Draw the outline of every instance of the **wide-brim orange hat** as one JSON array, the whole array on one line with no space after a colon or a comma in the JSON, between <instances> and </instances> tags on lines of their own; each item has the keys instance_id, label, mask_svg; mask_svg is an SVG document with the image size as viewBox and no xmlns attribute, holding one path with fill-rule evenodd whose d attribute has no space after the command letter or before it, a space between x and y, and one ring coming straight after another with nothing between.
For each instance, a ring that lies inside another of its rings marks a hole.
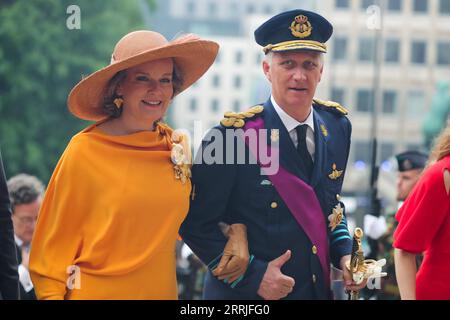
<instances>
[{"instance_id":1,"label":"wide-brim orange hat","mask_svg":"<svg viewBox=\"0 0 450 320\"><path fill-rule=\"evenodd\" d=\"M111 58L111 64L93 73L79 82L71 91L68 98L68 106L70 111L79 118L86 120L97 121L108 117L103 108L103 101L106 87L110 79L118 72L150 61L167 58L172 58L182 76L183 82L177 94L185 90L201 77L209 68L215 60L219 47L215 42L201 39L193 35L187 35L170 42L157 32L141 30L132 32L124 36L116 45Z\"/></svg>"}]
</instances>

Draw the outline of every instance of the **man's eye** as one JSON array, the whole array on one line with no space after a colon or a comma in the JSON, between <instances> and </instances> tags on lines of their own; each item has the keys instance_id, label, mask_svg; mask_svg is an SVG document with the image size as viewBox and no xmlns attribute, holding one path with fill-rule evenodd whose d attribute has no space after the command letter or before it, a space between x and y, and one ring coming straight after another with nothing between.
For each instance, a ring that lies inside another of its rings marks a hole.
<instances>
[{"instance_id":1,"label":"man's eye","mask_svg":"<svg viewBox=\"0 0 450 320\"><path fill-rule=\"evenodd\" d=\"M168 78L164 78L160 80L161 83L168 84L172 82L172 79Z\"/></svg>"},{"instance_id":2,"label":"man's eye","mask_svg":"<svg viewBox=\"0 0 450 320\"><path fill-rule=\"evenodd\" d=\"M280 64L282 65L289 66L293 65L293 61L291 60L288 60L284 61Z\"/></svg>"},{"instance_id":3,"label":"man's eye","mask_svg":"<svg viewBox=\"0 0 450 320\"><path fill-rule=\"evenodd\" d=\"M317 64L311 61L306 61L304 64L305 67L309 69L311 69L317 67Z\"/></svg>"}]
</instances>

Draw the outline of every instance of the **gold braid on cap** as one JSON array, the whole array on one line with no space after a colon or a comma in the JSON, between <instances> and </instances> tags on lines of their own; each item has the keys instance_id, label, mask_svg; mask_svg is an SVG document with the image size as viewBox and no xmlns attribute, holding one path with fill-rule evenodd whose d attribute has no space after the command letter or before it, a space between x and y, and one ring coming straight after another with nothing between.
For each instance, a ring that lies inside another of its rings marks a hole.
<instances>
[{"instance_id":1,"label":"gold braid on cap","mask_svg":"<svg viewBox=\"0 0 450 320\"><path fill-rule=\"evenodd\" d=\"M282 42L275 44L270 44L264 47L263 48L264 53L266 54L270 51L279 51L288 49L293 48L291 49L311 48L316 49L319 51L326 53L327 51L327 46L324 44L317 41L309 40L291 40L293 41L288 41Z\"/></svg>"}]
</instances>

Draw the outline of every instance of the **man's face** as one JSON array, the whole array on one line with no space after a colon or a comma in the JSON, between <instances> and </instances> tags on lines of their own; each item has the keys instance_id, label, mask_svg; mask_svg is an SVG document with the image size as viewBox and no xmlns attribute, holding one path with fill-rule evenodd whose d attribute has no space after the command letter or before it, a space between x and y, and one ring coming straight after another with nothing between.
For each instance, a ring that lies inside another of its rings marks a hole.
<instances>
[{"instance_id":1,"label":"man's face","mask_svg":"<svg viewBox=\"0 0 450 320\"><path fill-rule=\"evenodd\" d=\"M42 197L40 197L32 202L28 204L19 204L14 207L13 218L14 231L16 236L22 240L24 244L28 244L31 242L34 231L37 218L42 201Z\"/></svg>"},{"instance_id":2,"label":"man's face","mask_svg":"<svg viewBox=\"0 0 450 320\"><path fill-rule=\"evenodd\" d=\"M414 170L410 170L398 173L397 184L397 200L400 201L404 201L412 190L419 179L422 169L412 169Z\"/></svg>"},{"instance_id":3,"label":"man's face","mask_svg":"<svg viewBox=\"0 0 450 320\"><path fill-rule=\"evenodd\" d=\"M294 110L297 108L308 108L312 105L312 100L315 94L316 88L321 79L323 68L322 61L320 57L320 53L308 51L296 51L294 52L287 52L273 53L272 61L270 64L266 61L263 62L263 69L267 79L271 82L272 90L272 94L276 102L285 110Z\"/></svg>"}]
</instances>

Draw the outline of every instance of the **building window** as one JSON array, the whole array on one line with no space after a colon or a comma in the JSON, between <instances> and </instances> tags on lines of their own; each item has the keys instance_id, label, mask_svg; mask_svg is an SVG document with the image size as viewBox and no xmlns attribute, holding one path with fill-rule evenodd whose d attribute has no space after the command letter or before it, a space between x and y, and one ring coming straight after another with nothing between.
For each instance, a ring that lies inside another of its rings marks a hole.
<instances>
[{"instance_id":1,"label":"building window","mask_svg":"<svg viewBox=\"0 0 450 320\"><path fill-rule=\"evenodd\" d=\"M241 104L239 100L235 100L233 103L233 111L236 112L240 112L241 108Z\"/></svg>"},{"instance_id":2,"label":"building window","mask_svg":"<svg viewBox=\"0 0 450 320\"><path fill-rule=\"evenodd\" d=\"M423 149L421 144L413 143L408 143L405 150L416 150L421 151Z\"/></svg>"},{"instance_id":3,"label":"building window","mask_svg":"<svg viewBox=\"0 0 450 320\"><path fill-rule=\"evenodd\" d=\"M343 88L339 88L335 87L331 89L331 100L339 103L343 105L345 104L344 100L345 96L345 93Z\"/></svg>"},{"instance_id":4,"label":"building window","mask_svg":"<svg viewBox=\"0 0 450 320\"><path fill-rule=\"evenodd\" d=\"M263 12L264 14L269 15L272 13L272 9L271 6L268 5L264 7Z\"/></svg>"},{"instance_id":5,"label":"building window","mask_svg":"<svg viewBox=\"0 0 450 320\"><path fill-rule=\"evenodd\" d=\"M191 15L195 13L195 8L196 10L195 3L194 1L190 1L186 3L187 7L187 13Z\"/></svg>"},{"instance_id":6,"label":"building window","mask_svg":"<svg viewBox=\"0 0 450 320\"><path fill-rule=\"evenodd\" d=\"M385 45L385 62L393 63L397 63L399 62L400 50L400 44L399 40L395 39L387 39Z\"/></svg>"},{"instance_id":7,"label":"building window","mask_svg":"<svg viewBox=\"0 0 450 320\"><path fill-rule=\"evenodd\" d=\"M361 9L365 10L372 5L375 5L375 0L362 0L361 3Z\"/></svg>"},{"instance_id":8,"label":"building window","mask_svg":"<svg viewBox=\"0 0 450 320\"><path fill-rule=\"evenodd\" d=\"M219 112L219 100L215 99L214 98L211 102L211 108L212 112L216 112L215 113Z\"/></svg>"},{"instance_id":9,"label":"building window","mask_svg":"<svg viewBox=\"0 0 450 320\"><path fill-rule=\"evenodd\" d=\"M391 11L401 11L402 9L402 0L388 0L388 10Z\"/></svg>"},{"instance_id":10,"label":"building window","mask_svg":"<svg viewBox=\"0 0 450 320\"><path fill-rule=\"evenodd\" d=\"M367 141L355 141L352 147L354 151L354 158L355 162L360 161L364 161L367 165L370 161L372 151L371 150L371 143Z\"/></svg>"},{"instance_id":11,"label":"building window","mask_svg":"<svg viewBox=\"0 0 450 320\"><path fill-rule=\"evenodd\" d=\"M192 98L190 101L190 110L191 112L195 112L197 109L197 100L196 98Z\"/></svg>"},{"instance_id":12,"label":"building window","mask_svg":"<svg viewBox=\"0 0 450 320\"><path fill-rule=\"evenodd\" d=\"M428 0L414 0L413 3L413 11L419 13L426 13L428 10Z\"/></svg>"},{"instance_id":13,"label":"building window","mask_svg":"<svg viewBox=\"0 0 450 320\"><path fill-rule=\"evenodd\" d=\"M382 110L384 112L382 113L393 114L396 112L397 98L397 92L391 90L387 90L383 92Z\"/></svg>"},{"instance_id":14,"label":"building window","mask_svg":"<svg viewBox=\"0 0 450 320\"><path fill-rule=\"evenodd\" d=\"M237 3L236 2L232 2L231 4L230 2L229 8L230 12L229 13L230 16L234 16L239 13L239 7Z\"/></svg>"},{"instance_id":15,"label":"building window","mask_svg":"<svg viewBox=\"0 0 450 320\"><path fill-rule=\"evenodd\" d=\"M256 55L256 65L259 66L261 65L263 58L263 56L259 51Z\"/></svg>"},{"instance_id":16,"label":"building window","mask_svg":"<svg viewBox=\"0 0 450 320\"><path fill-rule=\"evenodd\" d=\"M444 65L449 66L450 64L450 42L438 42L437 59L437 63L440 65Z\"/></svg>"},{"instance_id":17,"label":"building window","mask_svg":"<svg viewBox=\"0 0 450 320\"><path fill-rule=\"evenodd\" d=\"M367 89L361 89L357 90L357 105L356 110L360 112L371 112L372 110L372 94L371 90Z\"/></svg>"},{"instance_id":18,"label":"building window","mask_svg":"<svg viewBox=\"0 0 450 320\"><path fill-rule=\"evenodd\" d=\"M341 37L335 37L334 41L333 54L333 59L336 61L345 61L347 58L347 38Z\"/></svg>"},{"instance_id":19,"label":"building window","mask_svg":"<svg viewBox=\"0 0 450 320\"><path fill-rule=\"evenodd\" d=\"M216 15L217 10L217 6L215 2L210 2L208 5L208 10L210 18Z\"/></svg>"},{"instance_id":20,"label":"building window","mask_svg":"<svg viewBox=\"0 0 450 320\"><path fill-rule=\"evenodd\" d=\"M349 0L336 0L335 4L336 8L341 8L346 9L344 8L349 8Z\"/></svg>"},{"instance_id":21,"label":"building window","mask_svg":"<svg viewBox=\"0 0 450 320\"><path fill-rule=\"evenodd\" d=\"M386 142L382 143L381 142L380 151L380 157L382 163L392 157L395 153L395 146L393 143L389 143Z\"/></svg>"},{"instance_id":22,"label":"building window","mask_svg":"<svg viewBox=\"0 0 450 320\"><path fill-rule=\"evenodd\" d=\"M406 104L407 108L405 111L407 115L408 118L415 119L419 119L417 118L423 117L425 106L425 96L423 91L416 90L412 90L408 92Z\"/></svg>"},{"instance_id":23,"label":"building window","mask_svg":"<svg viewBox=\"0 0 450 320\"><path fill-rule=\"evenodd\" d=\"M360 38L359 41L359 52L358 57L359 61L365 62L369 62L373 61L374 57L374 42L373 38Z\"/></svg>"},{"instance_id":24,"label":"building window","mask_svg":"<svg viewBox=\"0 0 450 320\"><path fill-rule=\"evenodd\" d=\"M239 88L241 87L241 76L238 75L234 77L234 88L238 89Z\"/></svg>"},{"instance_id":25,"label":"building window","mask_svg":"<svg viewBox=\"0 0 450 320\"><path fill-rule=\"evenodd\" d=\"M220 86L220 76L218 75L214 75L213 80L213 87L217 88L218 87Z\"/></svg>"},{"instance_id":26,"label":"building window","mask_svg":"<svg viewBox=\"0 0 450 320\"><path fill-rule=\"evenodd\" d=\"M440 0L439 7L439 13L442 14L450 14L450 0Z\"/></svg>"},{"instance_id":27,"label":"building window","mask_svg":"<svg viewBox=\"0 0 450 320\"><path fill-rule=\"evenodd\" d=\"M413 41L412 43L411 58L411 62L413 63L420 64L424 64L426 61L426 45L425 41Z\"/></svg>"},{"instance_id":28,"label":"building window","mask_svg":"<svg viewBox=\"0 0 450 320\"><path fill-rule=\"evenodd\" d=\"M242 51L237 51L235 55L235 61L237 64L241 64L243 59L243 56Z\"/></svg>"}]
</instances>

